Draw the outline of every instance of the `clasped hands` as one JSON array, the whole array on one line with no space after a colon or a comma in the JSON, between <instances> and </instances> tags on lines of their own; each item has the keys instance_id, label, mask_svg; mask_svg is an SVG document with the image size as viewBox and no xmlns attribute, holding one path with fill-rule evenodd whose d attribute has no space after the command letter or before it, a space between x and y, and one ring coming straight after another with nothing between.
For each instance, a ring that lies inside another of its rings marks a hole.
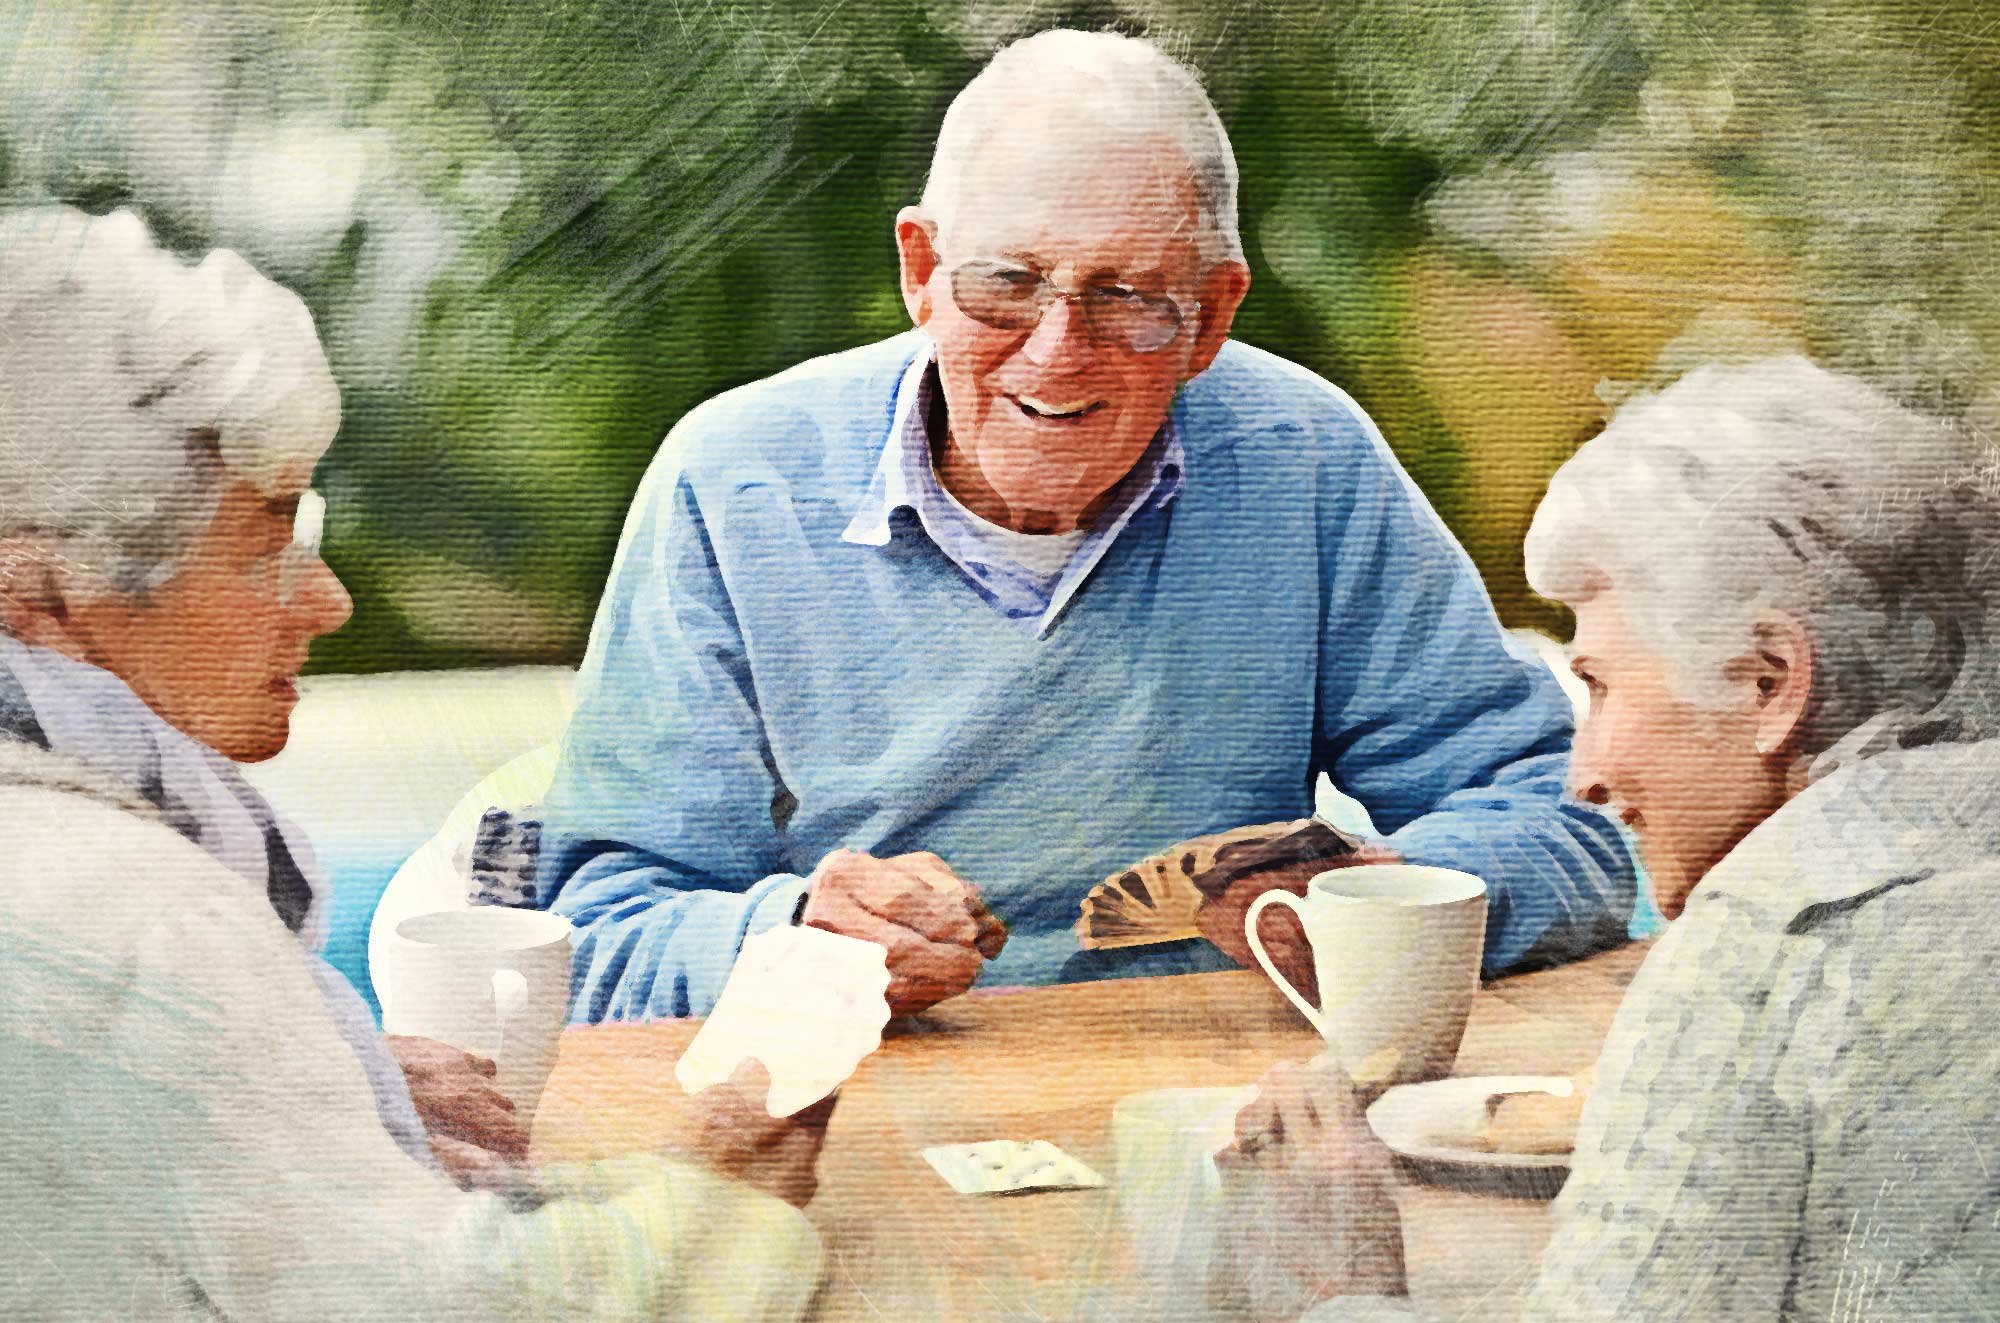
<instances>
[{"instance_id":1,"label":"clasped hands","mask_svg":"<svg viewBox=\"0 0 2000 1323\"><path fill-rule=\"evenodd\" d=\"M1255 1096L1236 1115L1233 1143L1216 1154L1220 1201L1209 1283L1210 1303L1226 1316L1292 1320L1322 1300L1345 1295L1400 1296L1407 1292L1400 1217L1393 1195L1392 1161L1386 1148L1368 1126L1353 1085L1340 1065L1325 1056L1309 1064L1282 1062L1262 1077Z\"/></svg>"}]
</instances>

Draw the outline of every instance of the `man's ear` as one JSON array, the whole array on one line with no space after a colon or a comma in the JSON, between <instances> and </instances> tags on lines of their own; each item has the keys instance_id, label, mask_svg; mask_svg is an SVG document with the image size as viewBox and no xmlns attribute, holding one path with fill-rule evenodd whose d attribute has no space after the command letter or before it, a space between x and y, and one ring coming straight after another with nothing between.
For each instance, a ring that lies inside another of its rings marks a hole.
<instances>
[{"instance_id":1,"label":"man's ear","mask_svg":"<svg viewBox=\"0 0 2000 1323\"><path fill-rule=\"evenodd\" d=\"M1200 304L1195 341L1185 379L1190 379L1210 366L1227 338L1235 315L1248 292L1251 278L1249 270L1241 261L1230 260L1217 265L1202 280L1198 295Z\"/></svg>"},{"instance_id":2,"label":"man's ear","mask_svg":"<svg viewBox=\"0 0 2000 1323\"><path fill-rule=\"evenodd\" d=\"M1784 752L1797 742L1809 712L1816 671L1816 653L1810 635L1800 622L1789 617L1759 625L1755 631L1755 651L1734 662L1728 674L1754 687L1752 698L1757 752L1768 755Z\"/></svg>"},{"instance_id":3,"label":"man's ear","mask_svg":"<svg viewBox=\"0 0 2000 1323\"><path fill-rule=\"evenodd\" d=\"M899 211L895 224L895 235L899 253L901 294L913 325L920 328L927 324L932 311L929 283L936 270L938 257L934 244L935 225L921 208L912 206Z\"/></svg>"}]
</instances>

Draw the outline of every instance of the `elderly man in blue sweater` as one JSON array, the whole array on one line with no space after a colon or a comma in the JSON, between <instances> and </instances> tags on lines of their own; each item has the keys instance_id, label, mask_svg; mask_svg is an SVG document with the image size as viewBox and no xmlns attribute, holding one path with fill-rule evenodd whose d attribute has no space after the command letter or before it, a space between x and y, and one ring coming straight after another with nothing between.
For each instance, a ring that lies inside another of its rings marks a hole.
<instances>
[{"instance_id":1,"label":"elderly man in blue sweater","mask_svg":"<svg viewBox=\"0 0 2000 1323\"><path fill-rule=\"evenodd\" d=\"M946 113L923 201L896 216L902 292L915 332L813 362L707 402L680 422L639 491L598 618L546 817L543 894L579 927L575 1017L587 1020L702 1014L715 1002L745 936L797 920L884 944L895 1010L915 1011L972 986L1223 968L1230 957L1202 939L1121 952L1082 952L1072 931L1084 892L1131 861L1189 838L1310 814L1320 773L1365 805L1381 838L1363 855L1464 868L1491 886L1487 970L1578 954L1621 937L1634 895L1633 868L1613 823L1561 797L1572 718L1548 670L1511 652L1476 573L1355 403L1311 372L1226 338L1250 282L1235 227L1235 166L1223 128L1192 74L1142 40L1060 30L1007 47ZM1233 916L1280 869L1212 901Z\"/></svg>"}]
</instances>

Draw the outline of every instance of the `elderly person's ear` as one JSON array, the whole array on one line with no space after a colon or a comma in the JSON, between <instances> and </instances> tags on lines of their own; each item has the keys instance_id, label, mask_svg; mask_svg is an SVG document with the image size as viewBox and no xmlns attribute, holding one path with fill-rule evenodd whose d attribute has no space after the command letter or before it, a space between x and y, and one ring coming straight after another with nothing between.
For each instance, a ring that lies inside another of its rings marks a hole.
<instances>
[{"instance_id":1,"label":"elderly person's ear","mask_svg":"<svg viewBox=\"0 0 2000 1323\"><path fill-rule=\"evenodd\" d=\"M1724 672L1728 678L1754 688L1755 739L1758 753L1766 755L1780 754L1794 744L1802 733L1811 700L1815 668L1815 653L1810 635L1798 620L1785 618L1760 625L1755 630L1755 650L1732 663Z\"/></svg>"},{"instance_id":2,"label":"elderly person's ear","mask_svg":"<svg viewBox=\"0 0 2000 1323\"><path fill-rule=\"evenodd\" d=\"M1198 295L1200 305L1195 341L1186 373L1188 380L1207 369L1220 351L1233 325L1233 319L1247 294L1251 278L1249 269L1241 261L1229 260L1217 264L1202 278Z\"/></svg>"},{"instance_id":3,"label":"elderly person's ear","mask_svg":"<svg viewBox=\"0 0 2000 1323\"><path fill-rule=\"evenodd\" d=\"M63 574L46 547L34 540L18 538L0 538L0 630L23 643L68 653L67 607L62 584Z\"/></svg>"},{"instance_id":4,"label":"elderly person's ear","mask_svg":"<svg viewBox=\"0 0 2000 1323\"><path fill-rule=\"evenodd\" d=\"M932 305L929 284L939 261L935 245L935 225L919 207L904 207L897 215L895 229L900 265L900 288L905 305L914 326L922 327L930 320Z\"/></svg>"}]
</instances>

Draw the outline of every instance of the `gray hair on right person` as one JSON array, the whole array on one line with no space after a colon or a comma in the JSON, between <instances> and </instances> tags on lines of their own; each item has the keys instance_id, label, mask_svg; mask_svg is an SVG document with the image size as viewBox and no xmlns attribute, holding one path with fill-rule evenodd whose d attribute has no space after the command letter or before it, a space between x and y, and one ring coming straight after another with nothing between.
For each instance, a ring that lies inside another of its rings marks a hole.
<instances>
[{"instance_id":1,"label":"gray hair on right person","mask_svg":"<svg viewBox=\"0 0 2000 1323\"><path fill-rule=\"evenodd\" d=\"M2000 648L1991 585L2000 568L2000 454L1967 428L1904 408L1875 388L1795 355L1693 370L1665 390L1630 401L1555 474L1526 539L1527 575L1538 594L1573 605L1607 592L1663 660L1683 696L1712 706L1724 662L1751 649L1758 629L1784 616L1803 624L1814 642L1816 675L1803 752L1818 756L1840 744L1843 757L1890 745L1987 738L2000 733Z\"/></svg>"},{"instance_id":2,"label":"gray hair on right person","mask_svg":"<svg viewBox=\"0 0 2000 1323\"><path fill-rule=\"evenodd\" d=\"M262 276L235 253L217 250L192 266L156 246L142 221L128 210L97 217L69 207L42 206L0 214L0 595L58 592L77 600L114 595L142 595L172 577L181 557L208 526L228 481L244 481L270 496L305 481L339 425L339 396L307 309L299 297Z\"/></svg>"},{"instance_id":3,"label":"gray hair on right person","mask_svg":"<svg viewBox=\"0 0 2000 1323\"><path fill-rule=\"evenodd\" d=\"M1226 131L1195 72L1147 40L1110 32L1052 29L1018 40L1001 49L952 101L941 124L921 205L941 225L948 226L955 206L958 179L989 135L1006 129L1004 118L1022 98L1059 95L1075 104L1077 125L1117 134L1162 136L1176 143L1184 154L1198 209L1197 243L1207 264L1244 260L1237 219L1238 169Z\"/></svg>"}]
</instances>

